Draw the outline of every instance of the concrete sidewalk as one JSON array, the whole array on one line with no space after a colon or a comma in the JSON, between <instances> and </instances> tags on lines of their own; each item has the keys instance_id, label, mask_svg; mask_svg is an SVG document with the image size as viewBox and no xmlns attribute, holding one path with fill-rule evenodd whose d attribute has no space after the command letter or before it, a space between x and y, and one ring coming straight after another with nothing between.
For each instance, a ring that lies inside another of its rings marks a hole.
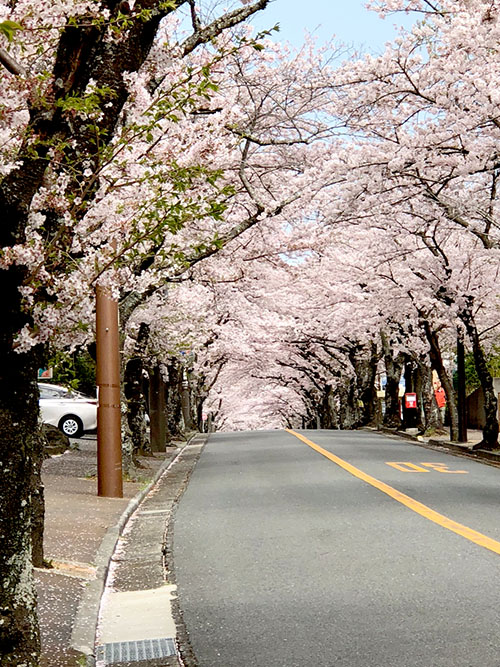
<instances>
[{"instance_id":1,"label":"concrete sidewalk","mask_svg":"<svg viewBox=\"0 0 500 667\"><path fill-rule=\"evenodd\" d=\"M41 667L103 667L176 667L181 664L178 659L178 645L182 645L184 660L189 659L190 648L176 600L175 583L169 570L171 564L169 520L176 502L184 490L207 436L198 434L188 444L183 442L152 458L140 459L144 467L136 480L124 482L124 499L97 498L95 436L87 436L75 442L80 448L46 460L43 467L46 501L45 558L52 563L52 569L36 569L35 576L39 599L39 612L42 640ZM468 431L468 444L451 443L447 433L425 439L412 433L388 431L385 433L410 439L422 446L440 448L490 462L500 463L500 454L469 449L471 445L481 441L481 431Z\"/></svg>"},{"instance_id":2,"label":"concrete sidewalk","mask_svg":"<svg viewBox=\"0 0 500 667\"><path fill-rule=\"evenodd\" d=\"M467 443L459 443L450 440L449 430L434 434L429 437L417 435L416 429L409 429L406 431L395 431L392 429L381 428L369 430L377 430L388 435L393 435L411 440L424 446L435 448L443 448L450 452L476 459L481 460L487 463L500 464L500 448L491 452L477 447L482 440L482 431L474 429L467 429Z\"/></svg>"},{"instance_id":3,"label":"concrete sidewalk","mask_svg":"<svg viewBox=\"0 0 500 667\"><path fill-rule=\"evenodd\" d=\"M42 643L41 667L77 667L94 664L94 642L98 611L112 555L130 517L157 484L162 475L187 443L177 443L179 447L169 447L165 453L140 459L144 468L139 470L135 481L124 481L124 498L118 499L97 497L96 462L96 438L90 435L73 442L79 447L46 460L43 466L46 506L45 536L44 541L45 559L53 565L51 569L35 569L35 577L39 600L38 606ZM130 572L132 580L141 573ZM161 549L161 538L157 548Z\"/></svg>"},{"instance_id":4,"label":"concrete sidewalk","mask_svg":"<svg viewBox=\"0 0 500 667\"><path fill-rule=\"evenodd\" d=\"M177 606L175 581L173 577L171 551L172 540L170 519L177 501L183 492L206 439L204 435L198 435L189 442L172 461L167 471L152 488L127 523L113 555L103 596L97 630L96 666L112 665L119 667L175 667L186 662L179 660L179 645L182 644L183 659L186 657L186 638L183 623Z\"/></svg>"},{"instance_id":5,"label":"concrete sidewalk","mask_svg":"<svg viewBox=\"0 0 500 667\"><path fill-rule=\"evenodd\" d=\"M482 430L468 429L467 432L467 443L451 443L450 438L449 428L443 433L439 434L435 434L428 438L424 438L427 442L441 444L439 443L453 444L458 446L462 449L470 449L470 447L482 441Z\"/></svg>"}]
</instances>

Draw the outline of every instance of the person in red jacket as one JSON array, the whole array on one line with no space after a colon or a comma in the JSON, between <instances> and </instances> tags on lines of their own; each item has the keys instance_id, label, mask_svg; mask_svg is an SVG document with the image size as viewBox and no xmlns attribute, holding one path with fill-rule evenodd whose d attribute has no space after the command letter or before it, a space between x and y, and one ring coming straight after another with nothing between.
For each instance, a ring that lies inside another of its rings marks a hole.
<instances>
[{"instance_id":1,"label":"person in red jacket","mask_svg":"<svg viewBox=\"0 0 500 667\"><path fill-rule=\"evenodd\" d=\"M436 402L440 413L442 422L444 423L446 403L446 394L441 384L437 383L434 393Z\"/></svg>"}]
</instances>

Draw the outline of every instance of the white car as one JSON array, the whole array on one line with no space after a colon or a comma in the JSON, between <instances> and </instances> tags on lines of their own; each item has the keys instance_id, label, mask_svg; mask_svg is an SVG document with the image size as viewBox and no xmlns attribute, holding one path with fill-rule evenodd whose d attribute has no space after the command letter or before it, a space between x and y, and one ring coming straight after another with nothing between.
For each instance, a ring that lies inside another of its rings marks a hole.
<instances>
[{"instance_id":1,"label":"white car","mask_svg":"<svg viewBox=\"0 0 500 667\"><path fill-rule=\"evenodd\" d=\"M57 427L68 437L78 438L86 431L96 430L97 426L97 400L74 390L57 385L38 383L40 394L39 406L43 422Z\"/></svg>"}]
</instances>

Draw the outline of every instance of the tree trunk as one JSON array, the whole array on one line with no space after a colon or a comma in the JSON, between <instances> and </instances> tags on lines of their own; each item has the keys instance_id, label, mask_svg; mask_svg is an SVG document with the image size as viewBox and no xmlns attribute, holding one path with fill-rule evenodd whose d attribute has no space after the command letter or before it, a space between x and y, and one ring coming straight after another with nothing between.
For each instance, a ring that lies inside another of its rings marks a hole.
<instances>
[{"instance_id":1,"label":"tree trunk","mask_svg":"<svg viewBox=\"0 0 500 667\"><path fill-rule=\"evenodd\" d=\"M0 566L0 658L1 667L37 667L40 647L39 634L36 612L36 595L33 582L31 550L31 499L33 479L37 477L36 469L39 463L38 412L38 391L36 383L37 364L34 354L17 354L12 351L12 341L0 336L0 480L0 533L1 537ZM6 305L4 290L4 310Z\"/></svg>"},{"instance_id":2,"label":"tree trunk","mask_svg":"<svg viewBox=\"0 0 500 667\"><path fill-rule=\"evenodd\" d=\"M95 177L101 162L99 152L111 141L129 93L123 72L137 72L143 65L155 40L162 19L181 6L183 2L161 3L151 0L136 3L138 17L131 17L119 38L106 39L109 23L120 25L124 3L114 1L102 3L108 14L102 22L81 15L60 31L58 43L53 44L55 59L52 79L48 78L44 95L43 81L24 109L29 115L29 123L17 155L12 158L18 165L0 181L0 210L3 216L0 231L0 248L22 244L32 200L43 184L47 169L54 184L58 175L68 174L75 188L69 187L67 192L75 194L89 189L80 209L82 216L88 209L98 181ZM31 572L30 534L32 471L37 449L38 394L36 384L37 363L35 353L13 353L15 335L28 323L21 305L19 288L24 285L24 272L18 267L0 271L3 316L0 331L0 577L0 664L4 667L30 667L38 664L39 634L35 611L35 595ZM205 30L197 30L185 48L187 53L266 6L269 0L258 0L252 4L217 19ZM68 115L61 109L61 100L78 99L92 81L96 90L110 92L102 95L99 119L99 142L96 138L94 121L79 114ZM70 232L59 209L45 210L44 236L50 249L49 258L56 257L58 249L65 258L71 246ZM47 269L49 273L60 269L56 258ZM43 287L36 290L43 300ZM56 147L54 160L49 154Z\"/></svg>"},{"instance_id":3,"label":"tree trunk","mask_svg":"<svg viewBox=\"0 0 500 667\"><path fill-rule=\"evenodd\" d=\"M348 430L358 428L361 422L361 415L355 383L349 380L339 383L337 391L339 395L339 425L341 429Z\"/></svg>"},{"instance_id":4,"label":"tree trunk","mask_svg":"<svg viewBox=\"0 0 500 667\"><path fill-rule=\"evenodd\" d=\"M427 319L421 318L421 325L424 331L430 347L429 354L431 362L431 366L437 373L442 386L445 391L450 421L450 439L455 442L459 440L458 419L458 412L456 402L455 394L452 382L444 366L437 333L433 331Z\"/></svg>"},{"instance_id":5,"label":"tree trunk","mask_svg":"<svg viewBox=\"0 0 500 667\"><path fill-rule=\"evenodd\" d=\"M39 429L35 439L37 445L33 456L32 479L32 501L31 524L32 550L32 560L33 566L41 568L45 566L43 541L44 535L45 501L43 484L41 474L44 457L45 449L47 443L46 438Z\"/></svg>"},{"instance_id":6,"label":"tree trunk","mask_svg":"<svg viewBox=\"0 0 500 667\"><path fill-rule=\"evenodd\" d=\"M153 452L164 452L167 444L166 427L166 386L159 366L155 366L149 377L149 393L151 448Z\"/></svg>"},{"instance_id":7,"label":"tree trunk","mask_svg":"<svg viewBox=\"0 0 500 667\"><path fill-rule=\"evenodd\" d=\"M317 402L313 398L309 391L303 390L303 400L305 407L306 413L304 416L304 428L308 429L312 428L312 424L316 422Z\"/></svg>"},{"instance_id":8,"label":"tree trunk","mask_svg":"<svg viewBox=\"0 0 500 667\"><path fill-rule=\"evenodd\" d=\"M425 362L420 362L421 368L422 385L421 390L421 401L423 412L423 432L428 434L436 431L442 426L440 413L434 395L434 391L432 379L432 370Z\"/></svg>"},{"instance_id":9,"label":"tree trunk","mask_svg":"<svg viewBox=\"0 0 500 667\"><path fill-rule=\"evenodd\" d=\"M414 370L414 363L413 359L410 355L405 354L404 372L405 388L405 394L415 393ZM419 405L417 400L417 408L407 407L406 400L403 403L403 429L416 428L416 414Z\"/></svg>"},{"instance_id":10,"label":"tree trunk","mask_svg":"<svg viewBox=\"0 0 500 667\"><path fill-rule=\"evenodd\" d=\"M356 383L359 414L358 426L375 425L377 413L377 393L375 384L378 360L378 353L376 344L372 342L369 346L361 346L353 347L349 352L349 358L356 376Z\"/></svg>"},{"instance_id":11,"label":"tree trunk","mask_svg":"<svg viewBox=\"0 0 500 667\"><path fill-rule=\"evenodd\" d=\"M124 392L126 403L126 417L132 443L132 457L135 464L137 456L146 456L152 454L147 432L146 419L146 401L144 393L144 366L143 359L149 335L149 325L141 323L138 333L133 357L126 362L124 373Z\"/></svg>"},{"instance_id":12,"label":"tree trunk","mask_svg":"<svg viewBox=\"0 0 500 667\"><path fill-rule=\"evenodd\" d=\"M414 390L417 395L417 406L415 424L416 427L421 434L425 432L424 409L425 396L428 386L429 375L428 370L422 362L417 361L414 373Z\"/></svg>"},{"instance_id":13,"label":"tree trunk","mask_svg":"<svg viewBox=\"0 0 500 667\"><path fill-rule=\"evenodd\" d=\"M401 353L394 355L389 339L385 333L381 332L382 347L386 374L385 401L385 411L383 423L386 427L397 429L401 427L401 420L399 390L404 361L404 355Z\"/></svg>"},{"instance_id":14,"label":"tree trunk","mask_svg":"<svg viewBox=\"0 0 500 667\"><path fill-rule=\"evenodd\" d=\"M365 371L363 374L364 381L361 388L360 396L363 403L363 425L369 425L373 426L378 425L379 403L377 392L376 381L379 358L379 354L376 343L372 342L369 347L369 355L366 360Z\"/></svg>"},{"instance_id":15,"label":"tree trunk","mask_svg":"<svg viewBox=\"0 0 500 667\"><path fill-rule=\"evenodd\" d=\"M167 441L183 436L182 423L182 365L176 358L171 358L167 364L168 377L166 397L167 433Z\"/></svg>"},{"instance_id":16,"label":"tree trunk","mask_svg":"<svg viewBox=\"0 0 500 667\"><path fill-rule=\"evenodd\" d=\"M338 427L337 413L336 412L334 391L331 385L327 384L325 387L321 404L321 427L325 429L337 429Z\"/></svg>"},{"instance_id":17,"label":"tree trunk","mask_svg":"<svg viewBox=\"0 0 500 667\"><path fill-rule=\"evenodd\" d=\"M459 313L460 318L464 324L473 348L473 353L476 371L482 387L485 403L484 407L486 420L483 430L483 439L479 445L481 448L492 450L498 448L498 441L499 427L497 413L497 398L494 390L492 377L487 365L486 358L480 342L479 334L474 319L471 306Z\"/></svg>"}]
</instances>

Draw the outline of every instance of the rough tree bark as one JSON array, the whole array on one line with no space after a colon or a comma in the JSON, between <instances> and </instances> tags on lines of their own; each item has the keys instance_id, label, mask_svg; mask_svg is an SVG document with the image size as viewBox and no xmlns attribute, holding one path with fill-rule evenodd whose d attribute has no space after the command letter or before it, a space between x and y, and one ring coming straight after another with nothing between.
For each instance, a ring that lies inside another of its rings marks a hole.
<instances>
[{"instance_id":1,"label":"rough tree bark","mask_svg":"<svg viewBox=\"0 0 500 667\"><path fill-rule=\"evenodd\" d=\"M421 319L421 325L430 347L429 351L429 355L431 362L431 366L437 373L442 386L446 394L447 403L450 420L450 437L452 441L458 441L459 436L458 427L458 413L453 385L444 365L440 348L438 334L432 328L430 324L426 319Z\"/></svg>"},{"instance_id":2,"label":"rough tree bark","mask_svg":"<svg viewBox=\"0 0 500 667\"><path fill-rule=\"evenodd\" d=\"M341 429L348 430L358 428L361 422L361 414L360 407L358 403L358 395L355 383L349 379L339 382L337 390L339 397L338 422Z\"/></svg>"},{"instance_id":3,"label":"rough tree bark","mask_svg":"<svg viewBox=\"0 0 500 667\"><path fill-rule=\"evenodd\" d=\"M478 330L475 322L471 303L471 305L459 312L459 316L463 323L472 345L474 360L477 374L480 381L483 392L485 404L485 425L483 429L483 439L479 445L481 448L492 450L498 448L498 442L499 426L497 412L498 405L491 374L488 368L486 358L482 347Z\"/></svg>"},{"instance_id":4,"label":"rough tree bark","mask_svg":"<svg viewBox=\"0 0 500 667\"><path fill-rule=\"evenodd\" d=\"M385 332L381 331L382 350L386 373L385 402L385 412L383 422L386 427L397 429L401 427L399 388L404 362L404 357L403 353L394 354L389 338Z\"/></svg>"},{"instance_id":5,"label":"rough tree bark","mask_svg":"<svg viewBox=\"0 0 500 667\"><path fill-rule=\"evenodd\" d=\"M151 454L146 424L146 402L144 392L144 379L143 375L145 347L148 341L150 325L141 322L138 333L133 357L127 360L124 371L124 394L126 402L126 416L131 442L132 461L136 465L138 456L146 456Z\"/></svg>"},{"instance_id":6,"label":"rough tree bark","mask_svg":"<svg viewBox=\"0 0 500 667\"><path fill-rule=\"evenodd\" d=\"M335 397L333 388L330 384L326 384L324 390L321 405L320 419L321 427L325 429L338 429L338 424L337 413L335 403Z\"/></svg>"},{"instance_id":7,"label":"rough tree bark","mask_svg":"<svg viewBox=\"0 0 500 667\"><path fill-rule=\"evenodd\" d=\"M375 382L379 357L376 343L372 342L368 345L358 346L353 346L349 351L349 358L356 376L356 384L358 401L361 401L360 410L360 414L358 426L376 425L378 412L377 405L378 400Z\"/></svg>"},{"instance_id":8,"label":"rough tree bark","mask_svg":"<svg viewBox=\"0 0 500 667\"><path fill-rule=\"evenodd\" d=\"M149 379L149 403L150 425L150 441L152 452L164 452L167 444L166 429L166 384L163 376L161 367L158 365L148 369Z\"/></svg>"},{"instance_id":9,"label":"rough tree bark","mask_svg":"<svg viewBox=\"0 0 500 667\"><path fill-rule=\"evenodd\" d=\"M420 385L419 390L421 394L421 403L423 411L423 433L429 433L436 432L442 425L441 418L434 395L434 391L432 379L432 370L425 361L420 360L419 365L421 370L420 375Z\"/></svg>"},{"instance_id":10,"label":"rough tree bark","mask_svg":"<svg viewBox=\"0 0 500 667\"><path fill-rule=\"evenodd\" d=\"M2 226L0 230L0 248L23 242L31 201L43 183L48 168L55 174L64 167L65 161L60 154L52 164L48 155L50 145L65 146L69 174L76 186L84 186L84 163L96 168L99 161L95 131L85 119L65 117L61 100L68 96L79 97L93 79L96 89L113 91L110 98L103 98L100 120L101 146L110 141L128 94L123 72L137 72L148 56L162 18L186 2L182 0L162 4L154 0L136 0L134 10L148 10L150 15L131 21L128 30L113 43L105 38L108 28L106 21L93 23L83 16L61 32L52 78L47 88L47 95L31 100L26 138L17 155L17 167L0 181L0 209L2 213ZM0 533L2 548L0 552L0 664L4 667L37 667L39 651L39 634L35 611L35 593L32 579L30 531L32 470L37 453L38 401L36 382L38 364L35 351L17 354L13 351L15 336L30 320L22 310L19 288L24 280L23 270L15 266L0 272L3 315L0 331ZM186 52L211 39L230 25L234 25L268 4L268 0L259 0L231 13L231 20L216 19L209 27L201 29L185 47ZM46 211L45 231L49 239L58 243L65 254L70 244L64 220L55 209ZM110 12L111 19L116 18L124 4L118 0L103 0L102 9ZM82 204L83 213L90 201ZM58 270L58 265L47 269ZM21 67L16 74L23 75Z\"/></svg>"},{"instance_id":11,"label":"rough tree bark","mask_svg":"<svg viewBox=\"0 0 500 667\"><path fill-rule=\"evenodd\" d=\"M46 438L40 429L36 436L35 449L33 458L32 477L32 501L31 524L32 554L32 566L41 568L45 566L44 553L44 543L43 539L44 533L45 504L44 493L44 487L41 474L43 461L47 443Z\"/></svg>"},{"instance_id":12,"label":"rough tree bark","mask_svg":"<svg viewBox=\"0 0 500 667\"><path fill-rule=\"evenodd\" d=\"M420 433L425 433L425 423L424 404L426 401L426 393L429 386L428 382L429 378L429 373L427 367L421 361L417 359L414 371L414 390L417 394L417 402L418 408L417 408L415 424Z\"/></svg>"},{"instance_id":13,"label":"rough tree bark","mask_svg":"<svg viewBox=\"0 0 500 667\"><path fill-rule=\"evenodd\" d=\"M6 340L5 332L0 332L0 357L2 361L0 377L0 465L0 535L2 547L0 551L0 635L0 664L4 667L23 665L37 666L40 647L38 627L36 617L36 597L33 581L31 557L31 500L33 480L36 479L39 465L38 408L38 391L36 383L37 364L34 355L16 355L12 350L12 341ZM9 314L16 320L19 316L12 309ZM3 291L3 304L4 310L6 305L6 290Z\"/></svg>"},{"instance_id":14,"label":"rough tree bark","mask_svg":"<svg viewBox=\"0 0 500 667\"><path fill-rule=\"evenodd\" d=\"M166 390L167 437L167 441L183 436L182 421L182 381L183 377L182 370L182 363L171 357L167 365L168 379Z\"/></svg>"},{"instance_id":15,"label":"rough tree bark","mask_svg":"<svg viewBox=\"0 0 500 667\"><path fill-rule=\"evenodd\" d=\"M2 478L0 482L0 505L2 548L0 556L0 578L3 584L0 594L0 662L5 667L12 665L34 666L38 664L39 634L35 611L35 595L31 572L30 516L32 471L38 452L38 396L36 381L38 364L36 352L13 353L15 335L30 320L23 312L19 290L24 278L23 271L15 267L0 272L0 283L4 315L0 329L0 366L3 374L0 391L0 461ZM128 38L111 50L102 38L106 27L69 27L62 32L54 69L54 85L51 95L30 106L27 139L20 149L18 159L20 166L9 173L0 183L0 207L2 211L2 229L0 233L0 247L9 246L24 241L24 232L31 201L41 185L48 166L48 146L52 140L67 141L75 155L91 158L95 151L86 127L65 122L58 103L67 93L81 94L92 77L99 85L108 85L117 92L117 104L104 111L101 123L111 134L127 94L122 72L137 70L148 54L162 15L156 10L150 22L137 22ZM54 236L63 223L55 211L47 211L46 231ZM110 9L116 9L117 3L107 2Z\"/></svg>"}]
</instances>

